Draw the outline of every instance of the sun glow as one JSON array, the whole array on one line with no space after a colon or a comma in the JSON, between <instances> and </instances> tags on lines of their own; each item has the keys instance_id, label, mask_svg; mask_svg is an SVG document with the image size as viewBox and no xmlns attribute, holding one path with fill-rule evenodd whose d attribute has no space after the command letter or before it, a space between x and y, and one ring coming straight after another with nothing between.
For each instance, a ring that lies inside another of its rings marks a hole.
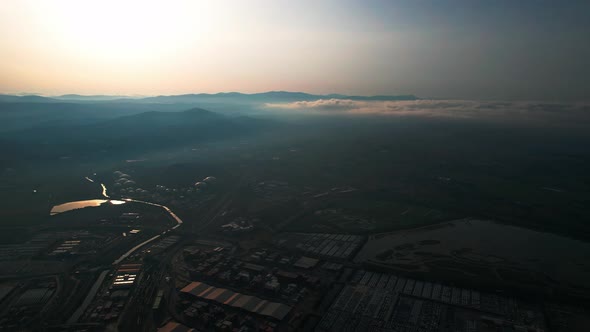
<instances>
[{"instance_id":1,"label":"sun glow","mask_svg":"<svg viewBox=\"0 0 590 332\"><path fill-rule=\"evenodd\" d=\"M200 1L158 1L124 0L79 1L57 0L40 2L34 7L47 39L61 49L93 61L98 60L105 62L146 63L160 60L168 54L178 52L208 35L213 8Z\"/></svg>"}]
</instances>

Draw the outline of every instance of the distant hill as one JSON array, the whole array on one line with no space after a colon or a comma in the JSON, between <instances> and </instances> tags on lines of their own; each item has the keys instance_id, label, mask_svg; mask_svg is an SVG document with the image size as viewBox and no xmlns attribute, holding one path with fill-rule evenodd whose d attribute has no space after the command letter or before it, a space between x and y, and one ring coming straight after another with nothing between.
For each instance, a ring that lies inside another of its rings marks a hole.
<instances>
[{"instance_id":1,"label":"distant hill","mask_svg":"<svg viewBox=\"0 0 590 332\"><path fill-rule=\"evenodd\" d=\"M124 99L138 99L138 97L134 97L118 95L90 95L68 94L57 96L51 98L66 101L110 101Z\"/></svg>"},{"instance_id":2,"label":"distant hill","mask_svg":"<svg viewBox=\"0 0 590 332\"><path fill-rule=\"evenodd\" d=\"M147 102L170 103L180 102L185 103L194 103L202 101L210 101L217 100L227 102L243 102L247 103L256 102L281 102L304 101L310 101L322 99L330 99L334 98L341 99L364 100L417 100L418 97L411 95L385 96L352 96L337 94L321 95L317 95L299 92L275 91L261 93L247 94L232 92L228 93L206 94L191 94L181 95L161 96L142 98L135 100L138 102Z\"/></svg>"},{"instance_id":3,"label":"distant hill","mask_svg":"<svg viewBox=\"0 0 590 332\"><path fill-rule=\"evenodd\" d=\"M285 103L299 101L312 101L322 99L328 99L377 100L381 101L396 100L417 100L416 96L411 95L389 96L352 96L337 94L317 95L300 92L275 91L261 93L247 94L236 92L230 92L211 94L206 93L148 97L142 98L105 95L95 95L87 96L75 94L68 94L51 98L33 95L20 96L12 95L0 95L0 132L11 131L45 126L78 125L88 124L107 119L153 111L162 112L176 112L193 108L201 108L224 114L239 115L259 115L270 114L265 103Z\"/></svg>"},{"instance_id":4,"label":"distant hill","mask_svg":"<svg viewBox=\"0 0 590 332\"><path fill-rule=\"evenodd\" d=\"M10 145L26 147L27 154L35 158L49 158L64 154L71 155L80 155L93 154L97 151L109 151L115 153L127 151L148 151L152 149L173 148L204 141L219 140L235 137L272 127L272 121L245 117L231 117L198 108L177 112L164 112L152 111L106 119L96 119L91 123L80 124L68 122L56 123L15 131L0 133L0 141L5 145Z\"/></svg>"},{"instance_id":5,"label":"distant hill","mask_svg":"<svg viewBox=\"0 0 590 332\"><path fill-rule=\"evenodd\" d=\"M114 134L118 131L124 132L151 131L158 130L162 128L169 130L173 128L181 128L208 125L208 124L225 122L228 119L222 115L198 108L191 109L179 112L167 112L151 111L138 114L121 117L100 123L93 126L102 130L108 130L110 135Z\"/></svg>"},{"instance_id":6,"label":"distant hill","mask_svg":"<svg viewBox=\"0 0 590 332\"><path fill-rule=\"evenodd\" d=\"M84 125L119 117L153 111L179 111L190 108L183 104L127 103L113 102L90 103L55 101L47 102L0 102L0 132L16 131L31 128L52 126L77 125Z\"/></svg>"},{"instance_id":7,"label":"distant hill","mask_svg":"<svg viewBox=\"0 0 590 332\"><path fill-rule=\"evenodd\" d=\"M0 102L62 102L66 101L81 102L121 102L144 103L187 103L214 102L241 102L245 103L307 101L336 98L340 99L363 100L415 100L420 99L413 95L391 95L363 96L336 94L319 95L300 92L278 91L270 91L262 93L247 94L236 92L226 92L211 94L204 93L194 94L172 95L166 95L147 97L139 97L108 95L90 95L68 94L52 97L51 98L33 95L22 96L10 95L0 95Z\"/></svg>"},{"instance_id":8,"label":"distant hill","mask_svg":"<svg viewBox=\"0 0 590 332\"><path fill-rule=\"evenodd\" d=\"M49 103L58 102L60 101L52 98L51 98L35 95L28 95L20 96L14 95L0 94L0 102L21 102L28 103L32 102L45 103Z\"/></svg>"}]
</instances>

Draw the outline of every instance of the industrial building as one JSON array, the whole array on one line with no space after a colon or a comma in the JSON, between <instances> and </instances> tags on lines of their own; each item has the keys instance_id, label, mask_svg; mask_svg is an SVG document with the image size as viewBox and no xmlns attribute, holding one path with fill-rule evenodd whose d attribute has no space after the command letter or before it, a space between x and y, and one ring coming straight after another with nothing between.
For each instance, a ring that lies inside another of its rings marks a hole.
<instances>
[{"instance_id":1,"label":"industrial building","mask_svg":"<svg viewBox=\"0 0 590 332\"><path fill-rule=\"evenodd\" d=\"M159 332L190 332L197 331L197 330L190 328L176 322L168 322L167 324L157 330Z\"/></svg>"},{"instance_id":2,"label":"industrial building","mask_svg":"<svg viewBox=\"0 0 590 332\"><path fill-rule=\"evenodd\" d=\"M477 331L485 327L491 330L532 331L540 332L545 331L544 317L538 306L531 306L514 299L491 293L484 293L474 290L448 286L435 282L419 280L383 273L359 270L338 295L316 328L317 331L341 331L347 328L364 331L371 326L381 326L383 331L437 331L443 326L447 325L465 331Z\"/></svg>"},{"instance_id":3,"label":"industrial building","mask_svg":"<svg viewBox=\"0 0 590 332\"><path fill-rule=\"evenodd\" d=\"M258 298L254 296L246 295L222 288L217 288L201 282L193 282L181 289L181 293L190 294L198 298L229 306L249 312L276 319L277 321L281 321L288 315L292 308L284 304L272 302Z\"/></svg>"},{"instance_id":4,"label":"industrial building","mask_svg":"<svg viewBox=\"0 0 590 332\"><path fill-rule=\"evenodd\" d=\"M316 257L345 260L350 258L356 253L363 243L365 238L357 235L337 234L311 233L283 233L275 242L278 246L301 251L308 255Z\"/></svg>"},{"instance_id":5,"label":"industrial building","mask_svg":"<svg viewBox=\"0 0 590 332\"><path fill-rule=\"evenodd\" d=\"M141 264L122 264L117 271L112 287L115 289L121 289L130 288L134 284L137 277L141 268Z\"/></svg>"},{"instance_id":6,"label":"industrial building","mask_svg":"<svg viewBox=\"0 0 590 332\"><path fill-rule=\"evenodd\" d=\"M80 245L81 241L79 240L67 240L65 241L64 241L53 250L49 255L51 256L55 256L67 254L71 254L75 253L78 246Z\"/></svg>"},{"instance_id":7,"label":"industrial building","mask_svg":"<svg viewBox=\"0 0 590 332\"><path fill-rule=\"evenodd\" d=\"M305 269L309 269L313 268L318 264L319 260L317 259L304 256L303 256L296 262L295 262L294 266L300 268Z\"/></svg>"},{"instance_id":8,"label":"industrial building","mask_svg":"<svg viewBox=\"0 0 590 332\"><path fill-rule=\"evenodd\" d=\"M174 235L172 236L165 237L159 241L149 248L149 251L155 254L158 253L162 252L166 250L170 247L175 244L180 240L179 236Z\"/></svg>"}]
</instances>

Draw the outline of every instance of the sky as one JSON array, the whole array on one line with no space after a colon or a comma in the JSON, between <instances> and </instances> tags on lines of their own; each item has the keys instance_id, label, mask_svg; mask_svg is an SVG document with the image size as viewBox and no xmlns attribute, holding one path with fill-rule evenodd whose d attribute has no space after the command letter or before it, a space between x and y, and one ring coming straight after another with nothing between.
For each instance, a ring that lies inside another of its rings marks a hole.
<instances>
[{"instance_id":1,"label":"sky","mask_svg":"<svg viewBox=\"0 0 590 332\"><path fill-rule=\"evenodd\" d=\"M406 1L386 0L241 0L100 0L6 0L0 2L0 93L79 94L152 95L234 91L249 93L276 90L365 95L390 94L414 94L422 98L508 100L590 100L590 1L498 0L489 1L469 0Z\"/></svg>"}]
</instances>

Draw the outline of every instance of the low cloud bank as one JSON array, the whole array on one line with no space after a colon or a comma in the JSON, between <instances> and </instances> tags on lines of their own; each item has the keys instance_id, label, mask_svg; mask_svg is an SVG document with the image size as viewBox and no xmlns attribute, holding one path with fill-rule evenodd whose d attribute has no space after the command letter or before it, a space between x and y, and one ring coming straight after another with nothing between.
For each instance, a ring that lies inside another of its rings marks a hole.
<instances>
[{"instance_id":1,"label":"low cloud bank","mask_svg":"<svg viewBox=\"0 0 590 332\"><path fill-rule=\"evenodd\" d=\"M340 114L412 115L469 118L503 118L554 121L577 121L590 122L590 103L559 103L525 102L472 101L468 100L427 100L405 101L358 101L346 99L322 99L314 101L301 101L286 103L265 103L266 108L281 110L298 111L310 113Z\"/></svg>"}]
</instances>

